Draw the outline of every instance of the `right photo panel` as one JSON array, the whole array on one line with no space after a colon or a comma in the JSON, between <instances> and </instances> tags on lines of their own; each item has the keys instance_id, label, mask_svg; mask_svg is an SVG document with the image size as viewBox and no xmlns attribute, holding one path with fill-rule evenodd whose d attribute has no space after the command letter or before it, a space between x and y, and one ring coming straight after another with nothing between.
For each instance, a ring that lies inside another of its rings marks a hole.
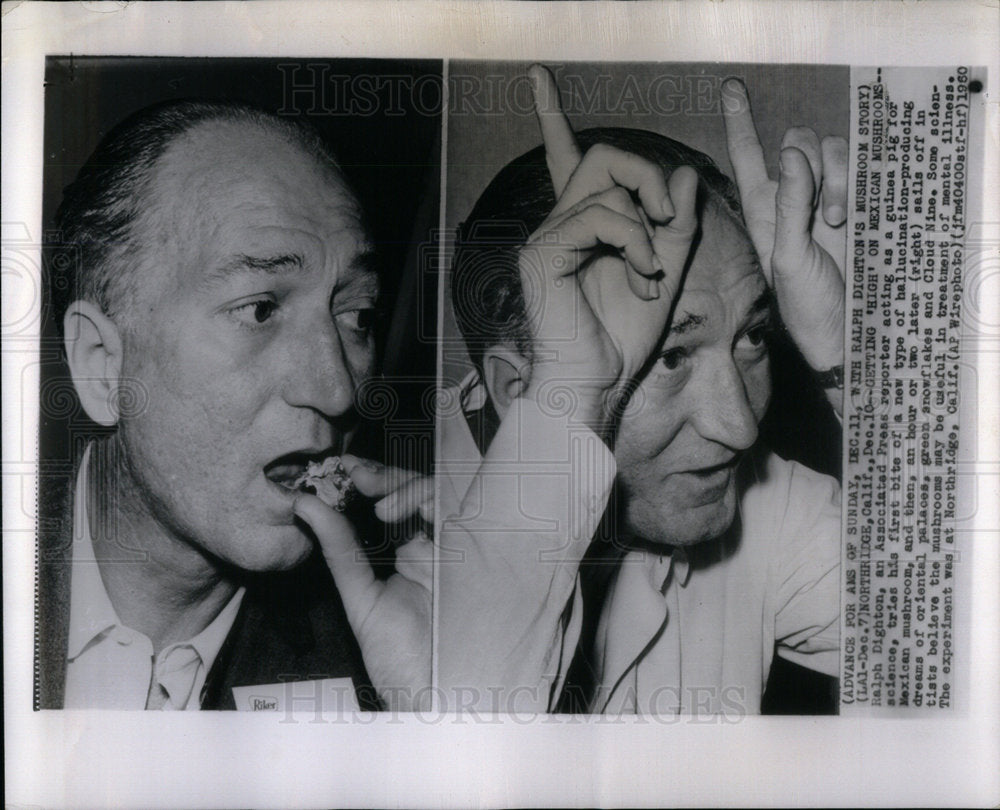
<instances>
[{"instance_id":1,"label":"right photo panel","mask_svg":"<svg viewBox=\"0 0 1000 810\"><path fill-rule=\"evenodd\" d=\"M837 714L860 708L947 707L952 703L961 312L969 93L982 89L966 68L871 70L842 66L450 61L437 468L438 498L435 663L437 695L449 711L734 717L761 714Z\"/></svg>"}]
</instances>

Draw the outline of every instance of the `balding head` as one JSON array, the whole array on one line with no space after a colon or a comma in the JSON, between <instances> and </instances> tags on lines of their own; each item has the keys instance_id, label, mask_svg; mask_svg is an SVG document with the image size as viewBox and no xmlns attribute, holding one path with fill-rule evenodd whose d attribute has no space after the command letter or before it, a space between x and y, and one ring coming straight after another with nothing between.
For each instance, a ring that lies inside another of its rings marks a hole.
<instances>
[{"instance_id":1,"label":"balding head","mask_svg":"<svg viewBox=\"0 0 1000 810\"><path fill-rule=\"evenodd\" d=\"M294 125L243 107L185 104L142 113L108 138L82 172L61 213L69 236L82 252L80 288L64 316L66 356L83 407L94 422L116 427L114 485L139 534L156 540L163 567L172 567L193 548L204 558L255 571L291 568L313 550L311 536L294 518L295 481L309 459L341 454L355 422L354 395L374 371L374 314L379 292L370 243L357 201L319 141Z\"/></svg>"},{"instance_id":2,"label":"balding head","mask_svg":"<svg viewBox=\"0 0 1000 810\"><path fill-rule=\"evenodd\" d=\"M56 244L50 248L48 264L53 315L59 324L71 300L89 300L123 327L136 320L134 311L138 290L143 286L138 273L149 235L142 226L149 225L152 197L164 198L155 187L161 162L172 147L186 141L195 147L189 136L225 125L249 138L251 133L267 133L310 157L315 163L336 172L336 162L316 132L301 122L280 118L250 106L228 102L201 101L176 101L145 108L120 123L105 136L66 191L55 220Z\"/></svg>"}]
</instances>

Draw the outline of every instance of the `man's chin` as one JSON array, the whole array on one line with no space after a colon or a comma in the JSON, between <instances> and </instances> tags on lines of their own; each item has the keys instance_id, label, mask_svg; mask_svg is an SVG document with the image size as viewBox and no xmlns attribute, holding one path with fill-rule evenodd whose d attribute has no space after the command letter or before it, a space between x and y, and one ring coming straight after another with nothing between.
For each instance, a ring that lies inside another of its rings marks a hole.
<instances>
[{"instance_id":1,"label":"man's chin","mask_svg":"<svg viewBox=\"0 0 1000 810\"><path fill-rule=\"evenodd\" d=\"M687 547L714 540L722 536L734 522L736 514L735 489L731 487L722 498L710 503L694 506L670 508L675 505L664 503L651 511L644 509L639 514L629 514L629 531L643 545L659 547Z\"/></svg>"},{"instance_id":2,"label":"man's chin","mask_svg":"<svg viewBox=\"0 0 1000 810\"><path fill-rule=\"evenodd\" d=\"M296 525L267 527L266 531L259 530L249 534L236 553L231 554L228 561L243 570L255 573L277 572L291 570L306 561L313 551L314 543L310 535Z\"/></svg>"}]
</instances>

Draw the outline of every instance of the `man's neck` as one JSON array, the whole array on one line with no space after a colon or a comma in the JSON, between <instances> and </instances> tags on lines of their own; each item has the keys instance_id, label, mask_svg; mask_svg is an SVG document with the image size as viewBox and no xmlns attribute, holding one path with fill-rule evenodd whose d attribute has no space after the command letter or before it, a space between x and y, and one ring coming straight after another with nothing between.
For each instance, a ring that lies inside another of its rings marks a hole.
<instances>
[{"instance_id":1,"label":"man's neck","mask_svg":"<svg viewBox=\"0 0 1000 810\"><path fill-rule=\"evenodd\" d=\"M193 545L173 533L152 515L120 459L122 451L114 436L94 442L91 453L88 474L87 511L95 555L106 591L119 618L127 626L149 637L156 652L173 643L193 638L212 622L239 587L232 574Z\"/></svg>"}]
</instances>

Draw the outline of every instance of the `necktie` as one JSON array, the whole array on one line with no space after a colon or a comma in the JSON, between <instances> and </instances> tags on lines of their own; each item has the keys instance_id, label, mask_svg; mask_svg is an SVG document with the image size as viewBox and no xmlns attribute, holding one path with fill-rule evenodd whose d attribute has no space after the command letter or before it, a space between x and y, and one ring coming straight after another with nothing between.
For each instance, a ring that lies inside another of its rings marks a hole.
<instances>
[{"instance_id":1,"label":"necktie","mask_svg":"<svg viewBox=\"0 0 1000 810\"><path fill-rule=\"evenodd\" d=\"M146 710L184 710L188 704L201 661L200 656L193 646L184 644L168 648L155 657L150 686L146 706Z\"/></svg>"}]
</instances>

